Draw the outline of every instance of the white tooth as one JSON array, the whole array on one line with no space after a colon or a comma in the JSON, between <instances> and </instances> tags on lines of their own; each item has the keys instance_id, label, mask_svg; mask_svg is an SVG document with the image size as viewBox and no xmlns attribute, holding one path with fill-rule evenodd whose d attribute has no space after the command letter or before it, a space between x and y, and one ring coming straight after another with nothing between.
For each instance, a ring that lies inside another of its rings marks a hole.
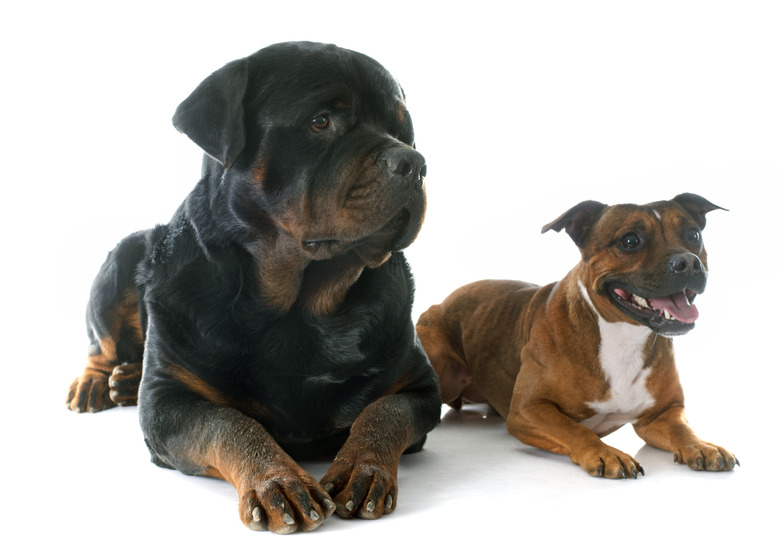
<instances>
[{"instance_id":1,"label":"white tooth","mask_svg":"<svg viewBox=\"0 0 780 556\"><path fill-rule=\"evenodd\" d=\"M664 318L668 320L675 320L673 316L671 315L667 309L664 309Z\"/></svg>"},{"instance_id":2,"label":"white tooth","mask_svg":"<svg viewBox=\"0 0 780 556\"><path fill-rule=\"evenodd\" d=\"M645 308L649 307L648 302L644 298L634 295L634 299L635 303L641 307Z\"/></svg>"}]
</instances>

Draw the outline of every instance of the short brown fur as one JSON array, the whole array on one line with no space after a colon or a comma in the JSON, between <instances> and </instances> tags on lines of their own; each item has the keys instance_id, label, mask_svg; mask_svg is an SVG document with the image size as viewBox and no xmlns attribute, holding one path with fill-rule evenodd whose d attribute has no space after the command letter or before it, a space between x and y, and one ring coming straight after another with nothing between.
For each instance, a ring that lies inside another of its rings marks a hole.
<instances>
[{"instance_id":1,"label":"short brown fur","mask_svg":"<svg viewBox=\"0 0 780 556\"><path fill-rule=\"evenodd\" d=\"M718 207L699 197L686 194L667 202L645 206L621 205L610 207L593 202L583 203L543 230L565 228L581 249L582 261L559 282L540 287L525 282L489 280L468 284L422 314L417 324L417 332L439 377L443 403L459 408L463 400L486 401L507 420L507 430L524 443L569 457L591 475L613 478L635 477L645 471L634 458L599 440L629 421L639 436L654 447L673 452L675 460L692 468L712 471L731 470L738 463L732 452L698 439L686 421L682 389L675 364L671 338L648 331L610 299L609 284L618 283L658 289L669 279L671 257L683 253L698 260L706 274L706 253L701 245L685 245L686 233L697 225L703 229L703 213ZM615 393L602 365L602 322L607 323L604 334L610 334L609 322L633 331L628 336L641 342L635 352L648 374L637 374L634 383L644 376L644 387L652 404L630 415L597 413L598 403L611 400ZM629 253L616 247L616 239L638 230L644 239L642 248ZM582 422L595 417L602 420L591 429Z\"/></svg>"}]
</instances>

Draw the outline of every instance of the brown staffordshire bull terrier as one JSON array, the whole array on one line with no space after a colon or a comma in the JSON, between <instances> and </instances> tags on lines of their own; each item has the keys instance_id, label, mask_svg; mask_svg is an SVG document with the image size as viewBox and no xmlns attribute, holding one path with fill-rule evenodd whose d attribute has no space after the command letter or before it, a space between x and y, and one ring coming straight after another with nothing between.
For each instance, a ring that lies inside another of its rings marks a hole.
<instances>
[{"instance_id":1,"label":"brown staffordshire bull terrier","mask_svg":"<svg viewBox=\"0 0 780 556\"><path fill-rule=\"evenodd\" d=\"M417 332L438 375L443 402L459 409L463 399L488 403L507 420L507 430L524 443L567 456L593 476L612 478L636 477L645 470L634 458L606 444L599 439L630 422L638 435L650 445L674 453L674 459L696 470L729 471L740 463L731 452L699 439L686 421L683 393L675 364L671 337L691 331L699 313L691 301L706 288L707 260L701 234L707 212L720 208L698 195L682 194L669 201L643 205L606 205L591 200L578 204L541 230L566 230L580 250L583 259L563 280L542 287L519 281L482 281L466 285L426 311L417 322Z\"/></svg>"}]
</instances>

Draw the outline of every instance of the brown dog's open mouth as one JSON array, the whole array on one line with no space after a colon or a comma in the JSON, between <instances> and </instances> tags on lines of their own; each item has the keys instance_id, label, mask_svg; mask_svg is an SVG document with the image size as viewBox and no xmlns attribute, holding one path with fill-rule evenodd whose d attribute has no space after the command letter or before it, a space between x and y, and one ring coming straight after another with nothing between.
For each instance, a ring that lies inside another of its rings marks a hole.
<instances>
[{"instance_id":1,"label":"brown dog's open mouth","mask_svg":"<svg viewBox=\"0 0 780 556\"><path fill-rule=\"evenodd\" d=\"M656 296L649 295L644 297L620 287L610 287L609 291L613 300L623 311L639 321L660 333L672 335L685 333L692 328L699 315L698 309L693 303L698 292L688 289L668 295Z\"/></svg>"}]
</instances>

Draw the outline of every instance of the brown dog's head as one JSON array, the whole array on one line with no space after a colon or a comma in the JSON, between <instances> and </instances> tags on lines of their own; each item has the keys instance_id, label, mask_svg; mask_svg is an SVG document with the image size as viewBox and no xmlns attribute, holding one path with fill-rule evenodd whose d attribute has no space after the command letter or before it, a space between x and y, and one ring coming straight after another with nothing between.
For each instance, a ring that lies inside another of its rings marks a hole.
<instances>
[{"instance_id":1,"label":"brown dog's head","mask_svg":"<svg viewBox=\"0 0 780 556\"><path fill-rule=\"evenodd\" d=\"M642 205L619 205L609 206L593 201L580 203L546 226L541 231L565 229L580 249L585 270L583 286L588 290L592 302L602 317L611 322L622 321L645 325L660 334L667 336L684 334L693 328L699 312L692 303L696 295L704 291L707 279L707 257L701 233L706 223L705 217L708 212L720 208L698 195L682 194L671 200Z\"/></svg>"},{"instance_id":2,"label":"brown dog's head","mask_svg":"<svg viewBox=\"0 0 780 556\"><path fill-rule=\"evenodd\" d=\"M419 232L425 212L425 159L414 149L414 132L401 87L383 67L367 56L331 45L302 42L277 44L228 64L204 80L177 109L172 122L205 151L201 198L206 196L219 224L219 234L250 245L264 244L266 251L306 261L322 261L340 258L370 266L380 266L392 252L407 247Z\"/></svg>"}]
</instances>

